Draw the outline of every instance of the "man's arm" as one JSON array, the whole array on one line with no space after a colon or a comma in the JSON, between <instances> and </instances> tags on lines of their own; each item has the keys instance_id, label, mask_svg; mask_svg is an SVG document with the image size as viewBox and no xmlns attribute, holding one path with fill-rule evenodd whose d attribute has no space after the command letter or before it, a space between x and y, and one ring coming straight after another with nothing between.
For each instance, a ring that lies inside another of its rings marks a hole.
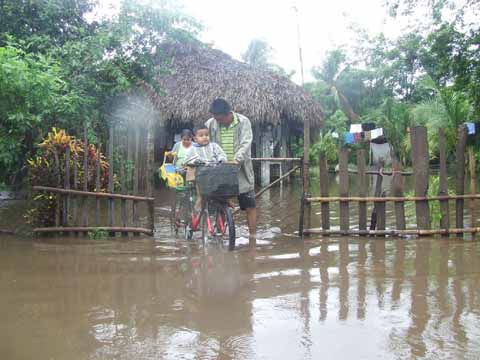
<instances>
[{"instance_id":1,"label":"man's arm","mask_svg":"<svg viewBox=\"0 0 480 360\"><path fill-rule=\"evenodd\" d=\"M214 153L218 160L218 161L222 162L226 162L227 160L227 156L224 150L216 143L212 143Z\"/></svg>"},{"instance_id":2,"label":"man's arm","mask_svg":"<svg viewBox=\"0 0 480 360\"><path fill-rule=\"evenodd\" d=\"M234 159L240 164L244 162L248 157L249 151L250 151L253 138L252 129L251 124L249 120L240 122L242 126L241 131L241 135L240 144L238 149L234 155Z\"/></svg>"}]
</instances>

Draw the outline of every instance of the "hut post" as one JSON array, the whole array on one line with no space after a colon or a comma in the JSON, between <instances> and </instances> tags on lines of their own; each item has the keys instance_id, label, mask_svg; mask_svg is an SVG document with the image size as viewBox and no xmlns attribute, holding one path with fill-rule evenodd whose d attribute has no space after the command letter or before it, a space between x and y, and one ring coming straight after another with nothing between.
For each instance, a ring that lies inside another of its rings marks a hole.
<instances>
[{"instance_id":1,"label":"hut post","mask_svg":"<svg viewBox=\"0 0 480 360\"><path fill-rule=\"evenodd\" d=\"M269 158L273 157L273 153L272 148L273 136L272 125L268 124L262 135L261 140L262 158ZM270 182L270 165L271 165L269 161L261 161L261 187L267 186Z\"/></svg>"}]
</instances>

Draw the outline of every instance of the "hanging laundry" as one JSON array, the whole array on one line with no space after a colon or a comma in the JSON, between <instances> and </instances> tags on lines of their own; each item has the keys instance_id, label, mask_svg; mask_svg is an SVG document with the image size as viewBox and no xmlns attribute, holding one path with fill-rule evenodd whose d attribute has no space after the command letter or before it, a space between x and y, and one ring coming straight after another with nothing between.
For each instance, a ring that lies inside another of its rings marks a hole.
<instances>
[{"instance_id":1,"label":"hanging laundry","mask_svg":"<svg viewBox=\"0 0 480 360\"><path fill-rule=\"evenodd\" d=\"M366 123L363 123L362 126L362 130L365 131L370 131L374 129L375 129L376 125L374 123L370 122Z\"/></svg>"},{"instance_id":2,"label":"hanging laundry","mask_svg":"<svg viewBox=\"0 0 480 360\"><path fill-rule=\"evenodd\" d=\"M381 162L385 166L390 165L392 161L391 160L391 150L390 145L388 142L384 142L386 143L380 144L370 143L371 159L371 165L380 165Z\"/></svg>"},{"instance_id":3,"label":"hanging laundry","mask_svg":"<svg viewBox=\"0 0 480 360\"><path fill-rule=\"evenodd\" d=\"M362 132L362 124L351 124L350 127L350 133L358 133Z\"/></svg>"},{"instance_id":4,"label":"hanging laundry","mask_svg":"<svg viewBox=\"0 0 480 360\"><path fill-rule=\"evenodd\" d=\"M365 141L370 141L371 139L371 131L366 131L364 132L365 136Z\"/></svg>"},{"instance_id":5,"label":"hanging laundry","mask_svg":"<svg viewBox=\"0 0 480 360\"><path fill-rule=\"evenodd\" d=\"M476 128L475 124L470 122L467 122L463 124L467 127L468 133L468 135L474 135L476 132Z\"/></svg>"},{"instance_id":6,"label":"hanging laundry","mask_svg":"<svg viewBox=\"0 0 480 360\"><path fill-rule=\"evenodd\" d=\"M480 134L480 122L476 122L475 125L475 132L476 134Z\"/></svg>"},{"instance_id":7,"label":"hanging laundry","mask_svg":"<svg viewBox=\"0 0 480 360\"><path fill-rule=\"evenodd\" d=\"M362 139L362 133L358 132L360 133L354 133L354 143L360 143Z\"/></svg>"},{"instance_id":8,"label":"hanging laundry","mask_svg":"<svg viewBox=\"0 0 480 360\"><path fill-rule=\"evenodd\" d=\"M353 144L354 142L354 135L352 133L348 132L346 133L345 134L345 140L346 144Z\"/></svg>"},{"instance_id":9,"label":"hanging laundry","mask_svg":"<svg viewBox=\"0 0 480 360\"><path fill-rule=\"evenodd\" d=\"M377 128L371 131L371 139L375 139L381 136L383 136L383 128Z\"/></svg>"}]
</instances>

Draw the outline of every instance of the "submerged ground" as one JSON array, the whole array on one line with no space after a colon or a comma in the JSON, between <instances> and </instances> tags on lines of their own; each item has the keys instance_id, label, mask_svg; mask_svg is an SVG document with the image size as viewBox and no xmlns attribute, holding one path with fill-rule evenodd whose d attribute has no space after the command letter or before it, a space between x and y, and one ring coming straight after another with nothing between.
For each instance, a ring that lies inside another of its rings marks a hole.
<instances>
[{"instance_id":1,"label":"submerged ground","mask_svg":"<svg viewBox=\"0 0 480 360\"><path fill-rule=\"evenodd\" d=\"M469 240L430 238L415 239L353 238L308 238L303 242L293 234L297 228L299 187L294 184L281 190L277 188L263 196L259 205L259 238L256 246L250 246L243 235L246 231L243 216L239 218L239 249L229 253L212 243L204 248L171 236L165 214L167 200L164 193L157 194L157 231L155 239L144 237L126 240L92 240L81 238L54 238L37 240L8 236L0 237L0 359L365 359L425 358L430 359L476 359L480 350L480 242ZM16 227L14 220L15 208L0 209L1 222ZM313 207L315 225L318 210Z\"/></svg>"}]
</instances>

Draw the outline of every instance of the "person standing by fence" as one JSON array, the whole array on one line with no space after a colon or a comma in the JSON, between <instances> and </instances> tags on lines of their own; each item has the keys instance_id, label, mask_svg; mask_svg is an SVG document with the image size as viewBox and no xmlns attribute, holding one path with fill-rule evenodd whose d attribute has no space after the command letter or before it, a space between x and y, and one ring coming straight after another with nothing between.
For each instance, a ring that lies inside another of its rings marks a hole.
<instances>
[{"instance_id":1,"label":"person standing by fence","mask_svg":"<svg viewBox=\"0 0 480 360\"><path fill-rule=\"evenodd\" d=\"M213 117L204 124L208 127L210 134L210 139L220 145L227 155L227 160L235 163L240 166L239 179L239 195L238 197L240 209L246 211L250 239L256 238L256 204L254 188L254 175L251 157L251 146L253 138L250 120L246 116L232 111L230 104L226 100L218 98L211 103L209 110Z\"/></svg>"}]
</instances>

